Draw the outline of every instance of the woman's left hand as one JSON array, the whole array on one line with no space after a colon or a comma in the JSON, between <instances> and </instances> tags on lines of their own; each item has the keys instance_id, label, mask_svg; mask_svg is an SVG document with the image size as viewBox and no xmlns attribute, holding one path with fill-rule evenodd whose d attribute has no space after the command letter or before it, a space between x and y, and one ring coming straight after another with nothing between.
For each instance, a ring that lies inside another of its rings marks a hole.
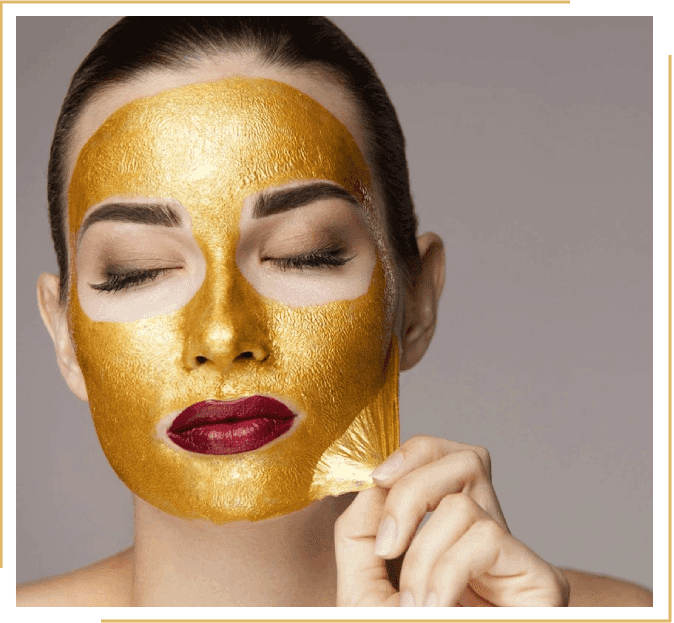
<instances>
[{"instance_id":1,"label":"woman's left hand","mask_svg":"<svg viewBox=\"0 0 674 623\"><path fill-rule=\"evenodd\" d=\"M372 474L379 486L360 492L338 521L335 530L338 583L337 588L337 606L567 606L569 596L568 584L562 572L546 562L510 534L491 483L490 460L486 449L436 438L417 436L407 441ZM384 560L398 557L406 551L400 577L400 593L389 582ZM417 528L428 510L434 512L416 535Z\"/></svg>"}]
</instances>

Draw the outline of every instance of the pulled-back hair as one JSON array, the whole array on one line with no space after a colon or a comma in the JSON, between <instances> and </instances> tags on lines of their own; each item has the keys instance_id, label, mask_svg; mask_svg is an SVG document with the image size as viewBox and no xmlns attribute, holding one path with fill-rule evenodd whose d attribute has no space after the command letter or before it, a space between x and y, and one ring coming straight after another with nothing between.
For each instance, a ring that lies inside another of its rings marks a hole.
<instances>
[{"instance_id":1,"label":"pulled-back hair","mask_svg":"<svg viewBox=\"0 0 674 623\"><path fill-rule=\"evenodd\" d=\"M94 97L119 84L127 82L152 69L188 69L198 65L200 57L218 57L227 52L255 53L264 65L282 68L314 68L326 71L340 82L354 99L362 119L366 136L366 155L381 189L385 205L388 232L396 265L400 268L407 287L411 286L419 266L419 252L416 241L416 219L410 191L404 137L394 108L382 83L370 62L345 34L328 19L315 17L125 17L104 33L75 72L60 112L51 148L48 172L48 196L50 224L60 275L60 295L62 304L66 301L68 284L68 259L66 233L68 155L76 124L85 108Z\"/></svg>"}]
</instances>

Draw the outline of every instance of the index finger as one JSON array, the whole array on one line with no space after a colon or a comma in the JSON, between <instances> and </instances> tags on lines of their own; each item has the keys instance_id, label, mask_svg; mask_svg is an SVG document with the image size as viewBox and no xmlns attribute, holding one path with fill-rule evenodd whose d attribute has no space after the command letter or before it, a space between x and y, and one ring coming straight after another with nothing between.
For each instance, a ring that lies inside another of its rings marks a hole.
<instances>
[{"instance_id":1,"label":"index finger","mask_svg":"<svg viewBox=\"0 0 674 623\"><path fill-rule=\"evenodd\" d=\"M389 488L396 481L405 475L424 465L434 462L453 452L469 450L475 452L483 463L487 476L491 481L491 460L488 452L485 447L470 445L435 437L419 435L411 438L404 443L371 473L371 477L382 487Z\"/></svg>"}]
</instances>

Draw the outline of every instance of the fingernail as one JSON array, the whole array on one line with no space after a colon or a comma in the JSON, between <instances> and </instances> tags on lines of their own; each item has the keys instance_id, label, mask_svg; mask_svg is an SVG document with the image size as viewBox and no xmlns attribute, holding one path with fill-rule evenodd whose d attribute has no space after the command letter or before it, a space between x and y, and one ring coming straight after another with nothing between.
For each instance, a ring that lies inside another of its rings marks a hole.
<instances>
[{"instance_id":1,"label":"fingernail","mask_svg":"<svg viewBox=\"0 0 674 623\"><path fill-rule=\"evenodd\" d=\"M410 591L406 590L400 595L400 607L415 607L414 597Z\"/></svg>"},{"instance_id":2,"label":"fingernail","mask_svg":"<svg viewBox=\"0 0 674 623\"><path fill-rule=\"evenodd\" d=\"M371 474L372 479L385 480L401 469L403 462L403 457L401 453L397 452L391 455L388 459L378 466Z\"/></svg>"},{"instance_id":3,"label":"fingernail","mask_svg":"<svg viewBox=\"0 0 674 623\"><path fill-rule=\"evenodd\" d=\"M375 554L380 557L388 555L392 549L395 541L397 528L395 520L389 516L385 517L380 526L378 531L375 543Z\"/></svg>"}]
</instances>

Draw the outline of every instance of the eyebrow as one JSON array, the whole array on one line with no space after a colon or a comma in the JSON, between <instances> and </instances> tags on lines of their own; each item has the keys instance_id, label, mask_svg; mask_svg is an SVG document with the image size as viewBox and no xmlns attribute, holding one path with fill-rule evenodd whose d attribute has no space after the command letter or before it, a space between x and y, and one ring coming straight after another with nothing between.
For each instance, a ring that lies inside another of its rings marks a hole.
<instances>
[{"instance_id":1,"label":"eyebrow","mask_svg":"<svg viewBox=\"0 0 674 623\"><path fill-rule=\"evenodd\" d=\"M356 206L360 207L361 203L351 194L341 187L326 183L315 183L310 185L270 192L263 192L257 199L253 211L253 218L261 218L285 212L323 199L336 198L343 199Z\"/></svg>"},{"instance_id":2,"label":"eyebrow","mask_svg":"<svg viewBox=\"0 0 674 623\"><path fill-rule=\"evenodd\" d=\"M332 198L343 199L356 206L361 206L360 202L351 194L341 187L326 183L316 183L300 187L270 192L264 192L257 198L253 211L253 218L261 218L281 213L310 204L316 201ZM179 213L169 205L161 204L110 203L102 206L89 214L82 223L77 237L79 242L88 228L97 222L111 221L170 227L179 227L182 223Z\"/></svg>"}]
</instances>

